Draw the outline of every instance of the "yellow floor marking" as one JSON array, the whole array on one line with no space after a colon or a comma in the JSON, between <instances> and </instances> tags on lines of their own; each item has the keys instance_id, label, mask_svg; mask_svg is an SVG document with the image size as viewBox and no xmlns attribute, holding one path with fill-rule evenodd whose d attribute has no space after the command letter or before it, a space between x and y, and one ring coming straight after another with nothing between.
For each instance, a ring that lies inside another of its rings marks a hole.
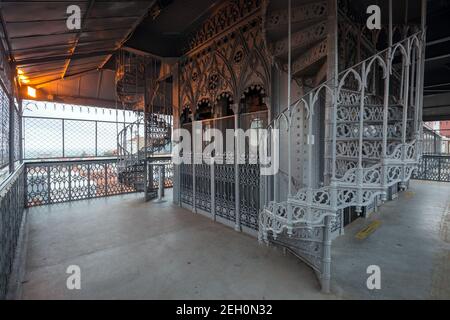
<instances>
[{"instance_id":1,"label":"yellow floor marking","mask_svg":"<svg viewBox=\"0 0 450 320\"><path fill-rule=\"evenodd\" d=\"M405 197L408 199L412 198L413 196L414 198L415 193L410 191L406 192L405 193Z\"/></svg>"},{"instance_id":2,"label":"yellow floor marking","mask_svg":"<svg viewBox=\"0 0 450 320\"><path fill-rule=\"evenodd\" d=\"M381 224L381 221L377 220L375 220L372 222L366 227L357 233L355 237L360 240L364 240L366 238L371 234L377 229L378 229Z\"/></svg>"}]
</instances>

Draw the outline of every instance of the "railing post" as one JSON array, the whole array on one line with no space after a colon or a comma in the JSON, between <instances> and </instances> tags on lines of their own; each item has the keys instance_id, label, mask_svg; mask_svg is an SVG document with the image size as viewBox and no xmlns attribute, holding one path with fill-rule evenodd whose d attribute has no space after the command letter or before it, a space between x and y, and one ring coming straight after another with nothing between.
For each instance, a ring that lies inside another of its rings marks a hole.
<instances>
[{"instance_id":1,"label":"railing post","mask_svg":"<svg viewBox=\"0 0 450 320\"><path fill-rule=\"evenodd\" d=\"M45 165L45 166L47 169L47 179L48 191L47 189L48 204L52 203L51 202L51 169L50 165Z\"/></svg>"},{"instance_id":2,"label":"railing post","mask_svg":"<svg viewBox=\"0 0 450 320\"><path fill-rule=\"evenodd\" d=\"M91 189L90 185L92 184L90 184L91 178L90 180L91 176L91 170L89 162L87 165L87 178L88 182L87 180L88 190L88 198L91 198Z\"/></svg>"},{"instance_id":3,"label":"railing post","mask_svg":"<svg viewBox=\"0 0 450 320\"><path fill-rule=\"evenodd\" d=\"M104 177L105 181L104 185L105 187L105 196L108 196L108 162L105 162L105 173Z\"/></svg>"},{"instance_id":4,"label":"railing post","mask_svg":"<svg viewBox=\"0 0 450 320\"><path fill-rule=\"evenodd\" d=\"M72 178L72 164L68 164L68 195L69 201L72 201L72 186L71 182Z\"/></svg>"},{"instance_id":5,"label":"railing post","mask_svg":"<svg viewBox=\"0 0 450 320\"><path fill-rule=\"evenodd\" d=\"M95 156L98 157L98 121L95 121Z\"/></svg>"},{"instance_id":6,"label":"railing post","mask_svg":"<svg viewBox=\"0 0 450 320\"><path fill-rule=\"evenodd\" d=\"M160 202L163 198L164 194L164 174L163 165L160 164L158 167L158 199Z\"/></svg>"},{"instance_id":7,"label":"railing post","mask_svg":"<svg viewBox=\"0 0 450 320\"><path fill-rule=\"evenodd\" d=\"M213 160L210 165L210 185L211 203L211 214L213 218L214 221L216 221L216 217L215 198L215 158L214 156Z\"/></svg>"},{"instance_id":8,"label":"railing post","mask_svg":"<svg viewBox=\"0 0 450 320\"><path fill-rule=\"evenodd\" d=\"M65 155L65 119L62 119L62 156L64 159Z\"/></svg>"}]
</instances>

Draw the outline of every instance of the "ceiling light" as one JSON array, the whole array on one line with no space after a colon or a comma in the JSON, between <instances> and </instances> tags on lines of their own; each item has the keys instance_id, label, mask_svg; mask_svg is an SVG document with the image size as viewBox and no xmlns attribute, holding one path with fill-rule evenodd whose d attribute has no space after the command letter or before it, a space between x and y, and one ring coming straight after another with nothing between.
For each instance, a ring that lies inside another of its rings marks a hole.
<instances>
[{"instance_id":1,"label":"ceiling light","mask_svg":"<svg viewBox=\"0 0 450 320\"><path fill-rule=\"evenodd\" d=\"M33 97L31 98L36 98L36 89L32 87L28 86L27 88L27 92L28 96Z\"/></svg>"}]
</instances>

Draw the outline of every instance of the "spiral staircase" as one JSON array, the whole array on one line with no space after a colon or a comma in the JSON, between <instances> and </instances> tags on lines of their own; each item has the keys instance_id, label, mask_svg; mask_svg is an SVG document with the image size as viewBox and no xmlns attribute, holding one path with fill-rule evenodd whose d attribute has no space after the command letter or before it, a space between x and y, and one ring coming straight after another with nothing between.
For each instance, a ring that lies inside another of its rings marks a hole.
<instances>
[{"instance_id":1,"label":"spiral staircase","mask_svg":"<svg viewBox=\"0 0 450 320\"><path fill-rule=\"evenodd\" d=\"M148 126L144 129L144 117L140 116L138 120L128 125L118 133L118 163L119 181L125 185L133 188L140 192L144 192L145 174L145 164L148 158L166 149L171 142L171 125L166 121L162 115L152 115L146 122ZM141 128L142 128L147 131L147 140L142 135Z\"/></svg>"},{"instance_id":2,"label":"spiral staircase","mask_svg":"<svg viewBox=\"0 0 450 320\"><path fill-rule=\"evenodd\" d=\"M361 214L362 209L373 204L375 199L386 200L389 188L397 184L404 189L419 161L421 141L422 115L421 110L425 35L421 32L411 35L402 41L339 73L338 76L320 84L326 76L327 36L327 1L306 2L298 0L292 2L292 79L304 84L306 78L316 86L277 116L268 127L270 133L279 129L279 141L273 141L279 154L287 154L289 159L288 169L277 175L285 175L289 191L284 199L274 191L281 180L275 175L266 183L275 183L270 195L266 196L264 208L260 211L259 228L259 240L268 244L272 243L286 248L313 268L319 279L324 292L330 292L331 264L331 245L334 231L340 229L343 209L353 207ZM275 5L266 7L266 35L269 49L280 67L286 70L286 59L288 50L287 39L282 36L288 20L286 8L279 8ZM319 153L313 152L320 142L315 138L317 132L315 119L321 111L327 114L324 132L323 151L325 160L318 158ZM322 161L326 169L324 182L321 186L314 176L317 163ZM296 167L304 167L304 174L300 177L294 175ZM302 151L306 156L300 160L294 156ZM282 139L288 141L286 149L282 150ZM399 61L401 69L397 72Z\"/></svg>"},{"instance_id":3,"label":"spiral staircase","mask_svg":"<svg viewBox=\"0 0 450 320\"><path fill-rule=\"evenodd\" d=\"M145 191L146 165L151 157L167 148L171 141L172 126L167 117L167 110L161 110L161 97L165 93L160 91L159 72L159 62L136 54L122 50L118 53L117 60L115 81L118 101L124 106L136 112L137 120L127 125L117 135L118 147L118 178L121 183L136 190L141 192ZM148 180L149 189L153 189L153 180ZM149 104L144 108L146 93Z\"/></svg>"}]
</instances>

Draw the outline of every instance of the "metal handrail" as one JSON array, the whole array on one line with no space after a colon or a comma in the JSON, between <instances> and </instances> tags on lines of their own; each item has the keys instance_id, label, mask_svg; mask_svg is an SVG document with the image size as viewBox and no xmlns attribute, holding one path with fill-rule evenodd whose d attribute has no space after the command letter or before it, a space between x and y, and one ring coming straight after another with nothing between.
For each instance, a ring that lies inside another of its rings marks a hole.
<instances>
[{"instance_id":1,"label":"metal handrail","mask_svg":"<svg viewBox=\"0 0 450 320\"><path fill-rule=\"evenodd\" d=\"M318 86L312 89L307 93L293 102L290 106L285 108L268 124L268 128L272 127L276 120L280 120L284 115L285 117L287 112L296 107L303 101L313 92L318 89L326 85L332 88L336 89L333 83L336 79L335 78L331 78ZM414 38L423 33L424 32L420 31L408 37L379 52L366 59L365 59L350 67L338 73L337 77L344 75L351 70L352 70L377 57L387 53L391 50L397 46Z\"/></svg>"}]
</instances>

